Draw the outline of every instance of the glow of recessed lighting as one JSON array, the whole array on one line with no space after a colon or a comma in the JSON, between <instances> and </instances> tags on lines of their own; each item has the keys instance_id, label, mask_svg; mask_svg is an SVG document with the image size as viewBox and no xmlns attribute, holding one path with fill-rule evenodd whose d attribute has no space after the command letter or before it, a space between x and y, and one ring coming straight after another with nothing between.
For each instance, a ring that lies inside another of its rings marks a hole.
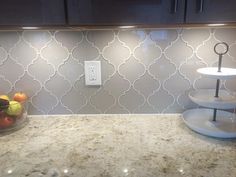
<instances>
[{"instance_id":1,"label":"glow of recessed lighting","mask_svg":"<svg viewBox=\"0 0 236 177\"><path fill-rule=\"evenodd\" d=\"M225 26L227 24L208 24L208 26L212 27L217 26Z\"/></svg>"},{"instance_id":2,"label":"glow of recessed lighting","mask_svg":"<svg viewBox=\"0 0 236 177\"><path fill-rule=\"evenodd\" d=\"M121 26L118 28L124 29L135 28L135 26Z\"/></svg>"},{"instance_id":3,"label":"glow of recessed lighting","mask_svg":"<svg viewBox=\"0 0 236 177\"><path fill-rule=\"evenodd\" d=\"M32 30L39 29L39 27L22 27L22 29L27 30Z\"/></svg>"},{"instance_id":4,"label":"glow of recessed lighting","mask_svg":"<svg viewBox=\"0 0 236 177\"><path fill-rule=\"evenodd\" d=\"M181 168L177 170L182 174L184 174L184 170Z\"/></svg>"},{"instance_id":5,"label":"glow of recessed lighting","mask_svg":"<svg viewBox=\"0 0 236 177\"><path fill-rule=\"evenodd\" d=\"M125 168L122 170L124 174L124 176L128 176L129 174L129 170L126 168Z\"/></svg>"},{"instance_id":6,"label":"glow of recessed lighting","mask_svg":"<svg viewBox=\"0 0 236 177\"><path fill-rule=\"evenodd\" d=\"M66 175L68 173L68 169L64 169L63 171Z\"/></svg>"},{"instance_id":7,"label":"glow of recessed lighting","mask_svg":"<svg viewBox=\"0 0 236 177\"><path fill-rule=\"evenodd\" d=\"M13 171L12 170L8 170L7 172L8 174L12 174Z\"/></svg>"}]
</instances>

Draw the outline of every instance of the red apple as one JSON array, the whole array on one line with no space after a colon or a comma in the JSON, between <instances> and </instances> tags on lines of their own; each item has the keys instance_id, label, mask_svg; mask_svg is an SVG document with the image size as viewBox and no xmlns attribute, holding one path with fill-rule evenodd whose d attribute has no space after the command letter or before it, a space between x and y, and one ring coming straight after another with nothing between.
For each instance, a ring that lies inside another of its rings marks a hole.
<instances>
[{"instance_id":1,"label":"red apple","mask_svg":"<svg viewBox=\"0 0 236 177\"><path fill-rule=\"evenodd\" d=\"M15 119L9 116L5 116L5 117L0 118L0 128L7 128L13 125L15 121L13 120Z\"/></svg>"},{"instance_id":2,"label":"red apple","mask_svg":"<svg viewBox=\"0 0 236 177\"><path fill-rule=\"evenodd\" d=\"M21 103L25 102L27 99L27 95L25 93L21 92L18 92L14 94L13 99L15 101L17 101Z\"/></svg>"}]
</instances>

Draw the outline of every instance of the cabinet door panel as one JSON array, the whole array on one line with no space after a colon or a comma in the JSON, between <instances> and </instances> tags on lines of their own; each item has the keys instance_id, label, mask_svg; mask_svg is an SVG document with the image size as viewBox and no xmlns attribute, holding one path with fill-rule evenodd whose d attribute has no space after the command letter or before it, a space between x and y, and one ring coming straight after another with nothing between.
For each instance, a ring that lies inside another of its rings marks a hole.
<instances>
[{"instance_id":1,"label":"cabinet door panel","mask_svg":"<svg viewBox=\"0 0 236 177\"><path fill-rule=\"evenodd\" d=\"M64 1L62 0L6 0L2 2L1 1L0 10L0 25L53 25L61 25L65 24L65 16Z\"/></svg>"},{"instance_id":2,"label":"cabinet door panel","mask_svg":"<svg viewBox=\"0 0 236 177\"><path fill-rule=\"evenodd\" d=\"M187 11L186 22L189 23L207 23L232 22L236 22L236 1L234 0L188 0L187 7Z\"/></svg>"},{"instance_id":3,"label":"cabinet door panel","mask_svg":"<svg viewBox=\"0 0 236 177\"><path fill-rule=\"evenodd\" d=\"M121 25L144 24L160 24L179 23L183 23L184 17L184 0L67 0L68 6L68 14L69 24L76 25L89 25L93 24L102 25Z\"/></svg>"}]
</instances>

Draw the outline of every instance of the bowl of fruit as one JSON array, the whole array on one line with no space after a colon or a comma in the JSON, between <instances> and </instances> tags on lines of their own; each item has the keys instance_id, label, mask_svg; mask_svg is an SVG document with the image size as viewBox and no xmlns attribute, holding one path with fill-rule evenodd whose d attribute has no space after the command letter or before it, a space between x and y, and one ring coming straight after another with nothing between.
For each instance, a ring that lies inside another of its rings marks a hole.
<instances>
[{"instance_id":1,"label":"bowl of fruit","mask_svg":"<svg viewBox=\"0 0 236 177\"><path fill-rule=\"evenodd\" d=\"M25 93L21 92L18 92L14 94L12 98L7 95L0 95L0 132L3 132L10 131L18 129L22 127L26 124L27 120L27 96Z\"/></svg>"}]
</instances>

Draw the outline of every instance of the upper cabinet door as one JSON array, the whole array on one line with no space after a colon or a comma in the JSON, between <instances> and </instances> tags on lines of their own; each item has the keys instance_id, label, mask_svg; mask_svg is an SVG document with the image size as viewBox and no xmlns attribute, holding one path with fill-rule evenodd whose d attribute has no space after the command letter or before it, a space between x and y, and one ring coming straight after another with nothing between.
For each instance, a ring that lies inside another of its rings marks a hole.
<instances>
[{"instance_id":1,"label":"upper cabinet door","mask_svg":"<svg viewBox=\"0 0 236 177\"><path fill-rule=\"evenodd\" d=\"M160 24L169 24L182 23L184 22L184 18L185 0L67 0L68 13L68 17L69 25L132 25L139 24L143 25Z\"/></svg>"},{"instance_id":2,"label":"upper cabinet door","mask_svg":"<svg viewBox=\"0 0 236 177\"><path fill-rule=\"evenodd\" d=\"M186 23L215 23L236 22L236 1L234 0L188 0L187 4L187 8Z\"/></svg>"},{"instance_id":3,"label":"upper cabinet door","mask_svg":"<svg viewBox=\"0 0 236 177\"><path fill-rule=\"evenodd\" d=\"M4 0L6 1L1 1L0 8L0 26L15 25L20 26L31 25L64 25L65 23L65 15L64 0Z\"/></svg>"}]
</instances>

